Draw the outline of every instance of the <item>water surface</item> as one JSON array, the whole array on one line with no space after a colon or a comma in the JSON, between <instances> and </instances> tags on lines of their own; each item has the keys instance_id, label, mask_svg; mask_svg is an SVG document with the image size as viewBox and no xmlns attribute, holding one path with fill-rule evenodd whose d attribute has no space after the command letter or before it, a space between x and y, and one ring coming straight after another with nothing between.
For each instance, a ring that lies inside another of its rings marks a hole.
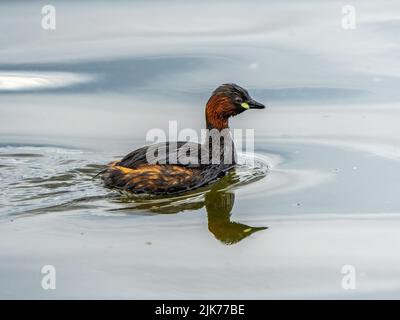
<instances>
[{"instance_id":1,"label":"water surface","mask_svg":"<svg viewBox=\"0 0 400 320\"><path fill-rule=\"evenodd\" d=\"M57 12L57 29L52 32L40 28L40 3L2 1L0 25L6 31L0 37L0 298L398 298L400 261L396 253L399 245L400 132L398 38L399 7L391 1L357 3L358 21L355 31L341 28L342 2L298 1L288 9L287 2L255 1L248 5L233 1L190 3L173 0L170 4L120 1L110 4L102 0L79 5L72 1L54 1ZM212 90L223 82L235 82L249 89L253 97L269 106L265 111L249 111L231 120L231 128L255 129L255 154L240 153L242 164L219 182L196 191L172 197L132 196L105 189L95 176L104 165L145 144L147 130L155 128L168 129L169 120L177 121L178 129L191 128L199 131L204 125L204 106ZM41 286L41 267L53 264L57 271L57 290L44 291ZM357 289L345 291L341 285L343 265L355 266L357 276Z\"/></svg>"}]
</instances>

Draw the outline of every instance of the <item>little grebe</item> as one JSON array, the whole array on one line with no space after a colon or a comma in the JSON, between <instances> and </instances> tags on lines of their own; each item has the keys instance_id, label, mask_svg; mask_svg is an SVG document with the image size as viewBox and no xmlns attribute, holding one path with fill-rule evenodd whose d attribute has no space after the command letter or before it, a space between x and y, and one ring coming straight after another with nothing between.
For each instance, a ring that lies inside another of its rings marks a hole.
<instances>
[{"instance_id":1,"label":"little grebe","mask_svg":"<svg viewBox=\"0 0 400 320\"><path fill-rule=\"evenodd\" d=\"M142 147L126 155L122 160L112 162L100 173L106 187L138 193L159 194L174 194L189 191L206 185L218 179L236 164L236 157L234 145L229 132L228 121L229 117L237 115L248 109L264 109L264 105L252 99L246 89L234 84L223 84L214 91L207 103L205 111L207 129L207 136L204 145L185 141L171 142L164 142ZM154 158L149 159L150 155Z\"/></svg>"}]
</instances>

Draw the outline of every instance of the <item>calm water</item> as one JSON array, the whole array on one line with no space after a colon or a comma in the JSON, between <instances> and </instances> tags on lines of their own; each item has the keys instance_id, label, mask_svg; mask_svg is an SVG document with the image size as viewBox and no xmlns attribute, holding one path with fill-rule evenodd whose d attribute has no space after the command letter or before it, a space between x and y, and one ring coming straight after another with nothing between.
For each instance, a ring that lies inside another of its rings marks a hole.
<instances>
[{"instance_id":1,"label":"calm water","mask_svg":"<svg viewBox=\"0 0 400 320\"><path fill-rule=\"evenodd\" d=\"M0 24L5 31L0 38L0 298L51 298L352 298L356 297L395 298L399 293L400 202L397 195L400 185L399 85L398 36L400 7L387 0L379 4L369 1L357 5L358 23L355 31L341 28L341 2L300 1L289 10L285 5L262 0L245 7L240 2L189 4L175 0L171 4L119 1L112 5L102 1L80 4L69 1L56 1L57 30L45 31L40 26L42 4L5 2L1 3ZM204 105L213 89L223 82L235 82L249 89L253 97L269 106L265 111L251 110L231 120L231 128L255 128L255 154L240 153L241 164L226 177L214 184L191 193L172 197L133 196L106 190L95 176L102 166L145 144L147 131L154 128L168 129L168 121L177 120L179 129L192 128L199 131L204 126ZM57 269L57 289L45 291L41 286L41 267L51 264ZM343 265L353 265L357 272L357 289L345 290L341 287Z\"/></svg>"}]
</instances>

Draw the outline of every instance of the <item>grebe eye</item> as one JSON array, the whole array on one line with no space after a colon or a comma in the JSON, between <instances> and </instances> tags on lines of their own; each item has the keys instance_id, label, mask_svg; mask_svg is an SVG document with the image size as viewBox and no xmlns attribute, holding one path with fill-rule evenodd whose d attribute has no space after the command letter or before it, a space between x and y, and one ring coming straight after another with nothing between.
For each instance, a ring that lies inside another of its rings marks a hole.
<instances>
[{"instance_id":1,"label":"grebe eye","mask_svg":"<svg viewBox=\"0 0 400 320\"><path fill-rule=\"evenodd\" d=\"M240 103L244 102L243 101L241 97L236 97L235 100L235 102Z\"/></svg>"}]
</instances>

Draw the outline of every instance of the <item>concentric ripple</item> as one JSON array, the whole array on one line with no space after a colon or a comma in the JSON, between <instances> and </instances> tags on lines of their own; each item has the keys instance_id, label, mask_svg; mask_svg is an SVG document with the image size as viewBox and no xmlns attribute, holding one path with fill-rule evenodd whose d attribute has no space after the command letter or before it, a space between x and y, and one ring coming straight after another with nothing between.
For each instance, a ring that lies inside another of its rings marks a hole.
<instances>
[{"instance_id":1,"label":"concentric ripple","mask_svg":"<svg viewBox=\"0 0 400 320\"><path fill-rule=\"evenodd\" d=\"M96 159L96 155L79 150L54 147L16 146L0 147L0 178L3 189L0 206L5 207L5 214L36 213L41 213L51 209L56 211L64 206L68 207L68 204L79 199L107 195L106 191L93 183L92 176L98 171L101 166L96 164L97 160L101 164L101 159Z\"/></svg>"},{"instance_id":2,"label":"concentric ripple","mask_svg":"<svg viewBox=\"0 0 400 320\"><path fill-rule=\"evenodd\" d=\"M3 189L0 205L3 209L2 216L8 215L33 214L81 209L96 215L114 215L118 212L125 213L146 211L161 213L173 213L196 208L197 204L203 201L205 193L212 189L219 192L226 192L260 179L266 176L268 172L268 166L264 160L244 155L239 155L241 164L225 177L216 183L198 190L194 192L172 197L158 197L146 195L138 196L118 193L104 188L100 180L94 178L104 164L116 158L112 155L74 149L68 149L59 147L15 146L2 146L0 150L0 178Z\"/></svg>"}]
</instances>

